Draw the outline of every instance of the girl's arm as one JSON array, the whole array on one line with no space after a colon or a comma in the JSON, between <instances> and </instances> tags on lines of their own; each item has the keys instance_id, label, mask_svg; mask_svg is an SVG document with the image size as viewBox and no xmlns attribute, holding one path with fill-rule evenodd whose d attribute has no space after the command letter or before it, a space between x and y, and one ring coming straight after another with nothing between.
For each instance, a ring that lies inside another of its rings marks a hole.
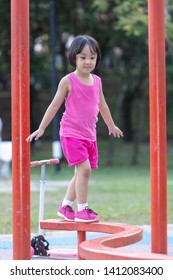
<instances>
[{"instance_id":1,"label":"girl's arm","mask_svg":"<svg viewBox=\"0 0 173 280\"><path fill-rule=\"evenodd\" d=\"M109 132L109 135L113 134L114 137L119 137L117 138L123 137L123 133L115 124L112 117L108 106L105 100L102 88L101 87L100 99L100 103L99 107L101 115L108 128Z\"/></svg>"},{"instance_id":2,"label":"girl's arm","mask_svg":"<svg viewBox=\"0 0 173 280\"><path fill-rule=\"evenodd\" d=\"M56 92L55 96L50 104L47 109L40 124L38 129L28 136L26 140L27 142L31 142L33 139L37 140L43 135L45 130L50 123L57 112L61 106L63 102L67 96L69 92L70 88L70 83L68 78L67 77L63 77L65 78L62 78L58 86L57 92Z\"/></svg>"}]
</instances>

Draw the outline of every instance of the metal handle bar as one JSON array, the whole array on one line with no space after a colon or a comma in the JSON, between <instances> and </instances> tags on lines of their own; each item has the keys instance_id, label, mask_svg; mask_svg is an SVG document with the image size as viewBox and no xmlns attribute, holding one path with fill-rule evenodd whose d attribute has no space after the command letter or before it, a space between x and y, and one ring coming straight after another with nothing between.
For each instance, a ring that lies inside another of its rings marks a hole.
<instances>
[{"instance_id":1,"label":"metal handle bar","mask_svg":"<svg viewBox=\"0 0 173 280\"><path fill-rule=\"evenodd\" d=\"M30 167L41 166L41 165L50 164L59 164L60 160L58 159L49 159L45 160L35 161L30 162Z\"/></svg>"}]
</instances>

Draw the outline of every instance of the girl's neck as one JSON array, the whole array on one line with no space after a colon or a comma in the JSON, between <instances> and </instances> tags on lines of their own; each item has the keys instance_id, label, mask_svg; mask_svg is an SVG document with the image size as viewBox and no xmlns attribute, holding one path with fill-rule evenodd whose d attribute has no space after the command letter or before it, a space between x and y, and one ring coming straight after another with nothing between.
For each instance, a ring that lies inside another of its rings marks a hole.
<instances>
[{"instance_id":1,"label":"girl's neck","mask_svg":"<svg viewBox=\"0 0 173 280\"><path fill-rule=\"evenodd\" d=\"M82 73L76 69L74 72L74 73L79 80L83 83L87 85L92 85L93 83L93 77L91 73Z\"/></svg>"}]
</instances>

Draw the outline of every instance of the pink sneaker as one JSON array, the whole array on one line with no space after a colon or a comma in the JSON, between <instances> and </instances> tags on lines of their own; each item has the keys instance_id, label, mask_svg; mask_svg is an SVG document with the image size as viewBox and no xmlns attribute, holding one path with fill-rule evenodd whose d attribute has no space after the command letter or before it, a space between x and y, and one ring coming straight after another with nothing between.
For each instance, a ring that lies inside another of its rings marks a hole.
<instances>
[{"instance_id":1,"label":"pink sneaker","mask_svg":"<svg viewBox=\"0 0 173 280\"><path fill-rule=\"evenodd\" d=\"M68 205L62 206L62 204L61 204L58 210L57 215L63 218L68 221L74 221L75 216L74 211L71 206Z\"/></svg>"},{"instance_id":2,"label":"pink sneaker","mask_svg":"<svg viewBox=\"0 0 173 280\"><path fill-rule=\"evenodd\" d=\"M73 219L77 222L92 222L99 221L99 218L97 213L96 213L92 210L87 207L85 207L85 209L81 211L76 211L75 214L75 219Z\"/></svg>"}]
</instances>

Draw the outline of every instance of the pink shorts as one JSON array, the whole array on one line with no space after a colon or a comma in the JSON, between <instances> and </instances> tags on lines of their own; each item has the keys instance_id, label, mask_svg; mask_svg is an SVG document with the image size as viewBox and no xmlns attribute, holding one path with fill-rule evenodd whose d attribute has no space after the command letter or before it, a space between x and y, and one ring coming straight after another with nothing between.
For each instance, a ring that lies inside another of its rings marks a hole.
<instances>
[{"instance_id":1,"label":"pink shorts","mask_svg":"<svg viewBox=\"0 0 173 280\"><path fill-rule=\"evenodd\" d=\"M63 153L68 162L69 167L76 165L85 161L88 159L92 168L98 168L98 150L96 141L91 141L80 139L73 138L69 137L65 137L61 136L61 142Z\"/></svg>"}]
</instances>

